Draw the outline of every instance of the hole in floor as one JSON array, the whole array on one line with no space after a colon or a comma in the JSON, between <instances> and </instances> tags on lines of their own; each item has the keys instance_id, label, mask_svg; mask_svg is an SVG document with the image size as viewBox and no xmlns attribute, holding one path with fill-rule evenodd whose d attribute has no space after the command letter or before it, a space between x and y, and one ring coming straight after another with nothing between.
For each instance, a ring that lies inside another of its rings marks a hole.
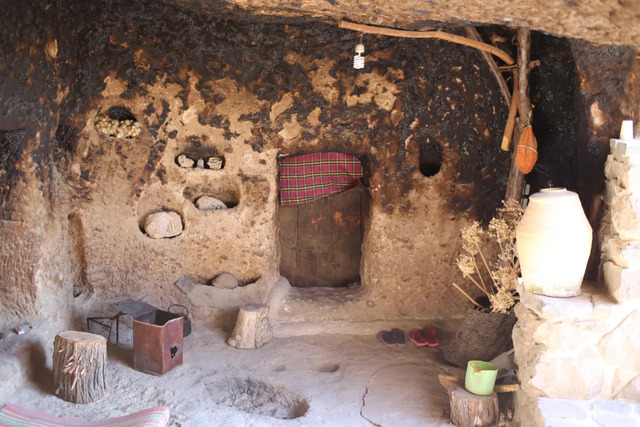
<instances>
[{"instance_id":1,"label":"hole in floor","mask_svg":"<svg viewBox=\"0 0 640 427\"><path fill-rule=\"evenodd\" d=\"M333 373L339 370L340 366L338 363L333 363L329 362L321 365L316 368L317 372L326 373Z\"/></svg>"},{"instance_id":2,"label":"hole in floor","mask_svg":"<svg viewBox=\"0 0 640 427\"><path fill-rule=\"evenodd\" d=\"M294 419L304 416L310 407L306 399L280 385L270 384L260 380L232 378L209 386L213 398L217 404L226 405L247 413L256 414L278 419Z\"/></svg>"}]
</instances>

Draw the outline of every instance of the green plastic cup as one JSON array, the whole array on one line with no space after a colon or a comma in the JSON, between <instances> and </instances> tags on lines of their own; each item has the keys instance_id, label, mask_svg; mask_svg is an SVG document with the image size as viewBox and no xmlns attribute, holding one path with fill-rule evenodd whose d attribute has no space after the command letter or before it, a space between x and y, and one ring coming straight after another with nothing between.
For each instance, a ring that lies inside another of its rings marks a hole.
<instances>
[{"instance_id":1,"label":"green plastic cup","mask_svg":"<svg viewBox=\"0 0 640 427\"><path fill-rule=\"evenodd\" d=\"M492 395L498 371L498 368L493 364L488 362L476 360L468 361L465 379L465 389L470 392L477 395Z\"/></svg>"}]
</instances>

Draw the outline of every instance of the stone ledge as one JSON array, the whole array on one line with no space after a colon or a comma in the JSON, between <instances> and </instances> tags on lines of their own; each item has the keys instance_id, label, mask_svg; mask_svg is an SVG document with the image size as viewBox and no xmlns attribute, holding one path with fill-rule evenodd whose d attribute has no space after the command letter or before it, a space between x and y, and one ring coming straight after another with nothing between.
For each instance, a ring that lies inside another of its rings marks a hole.
<instances>
[{"instance_id":1,"label":"stone ledge","mask_svg":"<svg viewBox=\"0 0 640 427\"><path fill-rule=\"evenodd\" d=\"M517 290L520 296L520 301L525 307L534 312L540 317L544 319L558 320L563 319L580 319L589 318L594 309L592 298L592 293L597 292L592 285L583 285L581 294L575 297L562 298L556 297L551 297L530 293L524 289L523 285L517 284Z\"/></svg>"}]
</instances>

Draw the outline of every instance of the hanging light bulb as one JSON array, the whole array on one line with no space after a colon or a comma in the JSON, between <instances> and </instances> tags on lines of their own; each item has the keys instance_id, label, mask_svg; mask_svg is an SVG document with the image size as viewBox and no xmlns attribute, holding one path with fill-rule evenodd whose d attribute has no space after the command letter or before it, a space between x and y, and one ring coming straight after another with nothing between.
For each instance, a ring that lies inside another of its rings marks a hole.
<instances>
[{"instance_id":1,"label":"hanging light bulb","mask_svg":"<svg viewBox=\"0 0 640 427\"><path fill-rule=\"evenodd\" d=\"M355 46L355 50L356 54L354 57L353 61L353 65L354 69L363 69L365 64L365 56L361 56L364 54L365 50L364 46L362 42L362 35L359 40L359 43Z\"/></svg>"}]
</instances>

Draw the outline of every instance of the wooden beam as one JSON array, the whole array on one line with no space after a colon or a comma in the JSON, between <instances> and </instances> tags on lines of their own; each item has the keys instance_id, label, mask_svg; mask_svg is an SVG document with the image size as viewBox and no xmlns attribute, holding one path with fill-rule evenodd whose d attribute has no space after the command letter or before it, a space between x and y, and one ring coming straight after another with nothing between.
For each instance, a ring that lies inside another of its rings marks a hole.
<instances>
[{"instance_id":1,"label":"wooden beam","mask_svg":"<svg viewBox=\"0 0 640 427\"><path fill-rule=\"evenodd\" d=\"M339 27L367 34L385 35L385 36L409 38L417 38L421 39L436 38L468 46L491 53L501 59L509 65L516 63L513 58L505 52L494 46L486 43L480 42L464 37L437 30L435 31L416 31L400 30L386 27L382 27L355 23L343 20L339 22Z\"/></svg>"},{"instance_id":2,"label":"wooden beam","mask_svg":"<svg viewBox=\"0 0 640 427\"><path fill-rule=\"evenodd\" d=\"M496 81L507 106L511 104L511 95L507 84L495 61L489 52L480 50L480 53L487 64L491 73ZM475 27L466 27L465 30L470 39L483 43L482 38Z\"/></svg>"},{"instance_id":3,"label":"wooden beam","mask_svg":"<svg viewBox=\"0 0 640 427\"><path fill-rule=\"evenodd\" d=\"M529 95L529 59L531 39L530 29L518 29L518 62L519 80L518 89L519 105L518 107L523 127L530 124L532 111Z\"/></svg>"},{"instance_id":4,"label":"wooden beam","mask_svg":"<svg viewBox=\"0 0 640 427\"><path fill-rule=\"evenodd\" d=\"M518 86L518 107L520 119L516 123L516 131L514 137L514 148L505 198L505 203L520 203L524 186L524 176L518 169L515 161L518 141L522 129L530 123L532 111L529 95L529 61L531 38L530 29L518 29L518 73L519 77Z\"/></svg>"}]
</instances>

